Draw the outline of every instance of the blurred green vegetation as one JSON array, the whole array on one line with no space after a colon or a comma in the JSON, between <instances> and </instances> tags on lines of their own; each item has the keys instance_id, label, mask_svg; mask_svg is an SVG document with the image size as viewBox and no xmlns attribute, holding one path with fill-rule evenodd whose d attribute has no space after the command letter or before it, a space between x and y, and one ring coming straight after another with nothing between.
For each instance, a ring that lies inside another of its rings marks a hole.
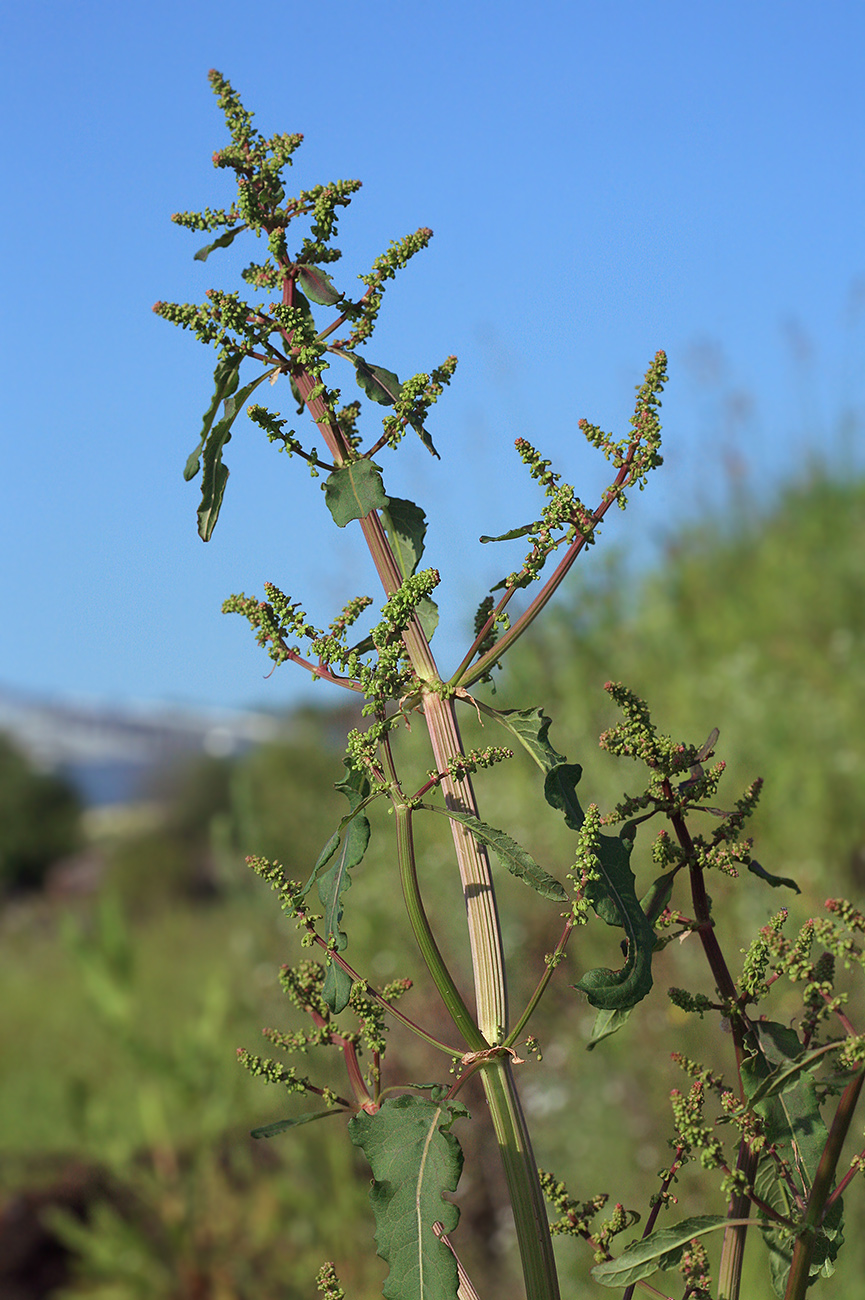
<instances>
[{"instance_id":1,"label":"blurred green vegetation","mask_svg":"<svg viewBox=\"0 0 865 1300\"><path fill-rule=\"evenodd\" d=\"M72 852L80 845L81 804L73 788L60 776L38 771L10 740L0 734L0 893L41 888L50 865Z\"/></svg>"},{"instance_id":2,"label":"blurred green vegetation","mask_svg":"<svg viewBox=\"0 0 865 1300\"><path fill-rule=\"evenodd\" d=\"M379 1295L384 1266L372 1255L367 1173L336 1117L267 1142L252 1142L249 1129L304 1108L236 1067L234 1047L258 1048L260 1026L301 1027L277 984L278 966L306 955L266 889L242 864L247 852L281 859L290 875L303 879L346 807L332 786L343 774L339 737L355 721L350 715L305 713L291 720L285 738L234 763L207 761L168 777L161 809L145 828L101 841L108 868L99 897L70 903L44 899L0 917L0 1046L9 1067L0 1078L1 1187L48 1187L71 1158L110 1172L114 1191L92 1199L89 1224L62 1206L42 1216L76 1254L78 1268L62 1294L96 1300L312 1297L317 1266L333 1257L351 1300ZM601 553L497 678L495 705L544 708L554 719L552 743L585 768L579 795L608 807L642 778L598 749L597 736L617 718L602 683L621 679L648 699L659 728L698 745L719 725L718 755L728 763L718 800L726 807L757 774L767 779L754 851L770 872L798 879L803 895L722 877L713 890L719 937L732 965L757 928L783 904L797 925L831 894L861 897L865 864L865 485L815 474L788 488L767 515L743 499L725 517L680 533L658 571L637 580ZM674 943L658 957L655 988L620 1035L586 1053L594 1012L570 986L590 965L619 965L618 931L594 924L579 933L532 1026L544 1047L544 1064L519 1067L538 1158L583 1199L605 1190L643 1214L668 1156L668 1093L685 1081L668 1059L673 1048L730 1071L725 1037L671 1006L664 991L671 983L712 994L696 945ZM377 983L407 974L418 983L401 1005L409 1015L444 1032L401 915L387 815L375 805L370 850L346 899L347 959ZM464 1214L456 1244L487 1295L511 1296L515 1262L495 1150L483 1123L458 1125L468 1160L458 1196ZM536 768L520 756L476 780L484 817L516 838L560 878L571 863L572 835L541 799ZM561 927L557 910L507 876L499 892L516 1010L536 984ZM464 980L462 905L444 818L417 829L424 898L446 955ZM390 1080L447 1078L446 1063L397 1027L384 1065ZM848 1192L848 1245L832 1285L851 1300L865 1296L861 1188ZM679 1216L723 1209L715 1182L687 1166L676 1187ZM578 1244L560 1242L563 1292L574 1300L600 1293L587 1279L592 1260ZM422 782L429 763L420 725L399 732L405 766ZM751 1241L743 1295L768 1295L758 1241ZM499 742L468 707L464 714L465 746ZM768 1010L782 1022L797 1015L795 992L782 987ZM655 874L646 837L638 840L633 865L646 884ZM331 1057L303 1067L340 1088ZM482 1095L470 1086L466 1104L482 1117ZM850 1015L865 1025L861 995Z\"/></svg>"}]
</instances>

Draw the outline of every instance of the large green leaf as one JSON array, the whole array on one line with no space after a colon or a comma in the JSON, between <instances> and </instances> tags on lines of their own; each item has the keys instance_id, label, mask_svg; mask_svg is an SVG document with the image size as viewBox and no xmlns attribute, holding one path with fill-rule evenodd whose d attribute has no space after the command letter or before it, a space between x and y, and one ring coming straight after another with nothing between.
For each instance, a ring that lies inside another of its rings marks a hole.
<instances>
[{"instance_id":1,"label":"large green leaf","mask_svg":"<svg viewBox=\"0 0 865 1300\"><path fill-rule=\"evenodd\" d=\"M644 998L652 987L651 961L655 943L654 930L641 907L635 891L635 878L630 866L631 840L600 834L597 855L601 880L594 883L587 892L595 911L609 924L624 927L628 940L627 958L623 968L616 971L600 968L587 972L575 986L586 994L591 1004L602 1010L626 1010ZM550 768L545 781L545 798L550 805L564 814L566 823L572 830L579 831L584 821L584 815L576 795L576 785L583 773L579 765L562 763Z\"/></svg>"},{"instance_id":2,"label":"large green leaf","mask_svg":"<svg viewBox=\"0 0 865 1300\"><path fill-rule=\"evenodd\" d=\"M337 951L345 951L349 938L340 928L343 916L343 894L352 884L350 871L362 861L369 842L370 824L366 816L358 810L370 792L370 784L366 776L345 760L346 777L334 787L348 798L350 812L347 821L328 842L319 858L313 873L313 879L317 879L319 897L324 909L324 935ZM351 978L330 956L322 994L332 1012L338 1014L347 1005L351 989Z\"/></svg>"},{"instance_id":3,"label":"large green leaf","mask_svg":"<svg viewBox=\"0 0 865 1300\"><path fill-rule=\"evenodd\" d=\"M453 1232L459 1219L459 1209L442 1196L456 1190L464 1160L458 1140L450 1131L454 1119L467 1113L459 1104L444 1105L411 1095L385 1101L377 1113L358 1112L349 1123L350 1140L364 1151L374 1176L370 1199L375 1216L377 1253L390 1265L383 1292L387 1300L456 1300L458 1279L455 1257L433 1230L433 1224L440 1223L447 1234Z\"/></svg>"},{"instance_id":4,"label":"large green leaf","mask_svg":"<svg viewBox=\"0 0 865 1300\"><path fill-rule=\"evenodd\" d=\"M211 428L204 444L202 456L202 497L198 512L198 531L203 541L209 541L219 516L229 472L222 459L224 447L230 439L232 425L251 394L271 372L266 372L225 400L223 417Z\"/></svg>"},{"instance_id":5,"label":"large green leaf","mask_svg":"<svg viewBox=\"0 0 865 1300\"><path fill-rule=\"evenodd\" d=\"M424 511L411 501L389 496L386 507L382 511L382 522L401 573L404 579L412 575L416 570L423 553L427 523ZM430 597L424 597L418 605L417 614L427 641L431 640L439 621L438 605Z\"/></svg>"},{"instance_id":6,"label":"large green leaf","mask_svg":"<svg viewBox=\"0 0 865 1300\"><path fill-rule=\"evenodd\" d=\"M542 896L557 902L567 902L567 894L562 884L544 871L531 856L520 845L504 832L488 825L473 815L430 804L423 804L425 808L441 813L465 826L475 837L491 848L500 862L513 875L523 880Z\"/></svg>"},{"instance_id":7,"label":"large green leaf","mask_svg":"<svg viewBox=\"0 0 865 1300\"><path fill-rule=\"evenodd\" d=\"M242 224L226 231L214 241L198 250L194 255L194 260L198 260L205 261L211 252L217 249L229 246L233 241L235 237L248 228L246 224Z\"/></svg>"},{"instance_id":8,"label":"large green leaf","mask_svg":"<svg viewBox=\"0 0 865 1300\"><path fill-rule=\"evenodd\" d=\"M196 447L188 457L184 469L184 480L191 481L200 470L200 456L220 403L236 390L239 379L239 369L241 358L237 356L222 357L214 370L215 391L209 406L203 417L203 425L201 437Z\"/></svg>"},{"instance_id":9,"label":"large green leaf","mask_svg":"<svg viewBox=\"0 0 865 1300\"><path fill-rule=\"evenodd\" d=\"M728 1221L721 1215L694 1216L670 1227L659 1230L630 1244L619 1257L596 1265L591 1271L595 1280L607 1287L624 1289L658 1271L673 1268L679 1263L686 1247L695 1238L726 1227Z\"/></svg>"},{"instance_id":10,"label":"large green leaf","mask_svg":"<svg viewBox=\"0 0 865 1300\"><path fill-rule=\"evenodd\" d=\"M545 715L542 708L498 711L486 706L482 706L484 713L495 718L514 735L532 757L544 773L565 762L565 758L555 750L549 741L548 736L551 719Z\"/></svg>"},{"instance_id":11,"label":"large green leaf","mask_svg":"<svg viewBox=\"0 0 865 1300\"><path fill-rule=\"evenodd\" d=\"M344 296L335 286L330 275L316 265L303 266L298 275L298 282L309 300L320 305L332 306L343 300Z\"/></svg>"},{"instance_id":12,"label":"large green leaf","mask_svg":"<svg viewBox=\"0 0 865 1300\"><path fill-rule=\"evenodd\" d=\"M404 499L389 497L382 513L382 522L404 580L413 575L423 554L427 524L425 512L413 502Z\"/></svg>"},{"instance_id":13,"label":"large green leaf","mask_svg":"<svg viewBox=\"0 0 865 1300\"><path fill-rule=\"evenodd\" d=\"M337 525L343 527L353 520L364 518L374 510L384 508L388 503L379 469L373 462L364 457L335 469L328 477L324 485L326 503Z\"/></svg>"},{"instance_id":14,"label":"large green leaf","mask_svg":"<svg viewBox=\"0 0 865 1300\"><path fill-rule=\"evenodd\" d=\"M357 383L371 400L383 405L394 405L400 395L402 386L396 374L380 366L372 365L352 354L348 354L355 365Z\"/></svg>"}]
</instances>

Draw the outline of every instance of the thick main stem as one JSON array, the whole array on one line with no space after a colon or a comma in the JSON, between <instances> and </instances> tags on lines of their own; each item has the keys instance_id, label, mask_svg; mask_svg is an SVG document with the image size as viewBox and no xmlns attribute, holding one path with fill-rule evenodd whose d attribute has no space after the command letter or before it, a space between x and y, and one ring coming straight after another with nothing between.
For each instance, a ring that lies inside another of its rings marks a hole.
<instances>
[{"instance_id":1,"label":"thick main stem","mask_svg":"<svg viewBox=\"0 0 865 1300\"><path fill-rule=\"evenodd\" d=\"M513 1211L528 1300L559 1300L559 1289L547 1214L528 1131L511 1069L505 1058L495 1057L480 1070L500 1151ZM472 960L478 1028L489 1045L501 1043L507 1033L507 999L502 938L490 864L485 848L462 826L452 820L452 831L465 902ZM459 755L462 748L452 700L441 695L442 682L426 637L416 616L402 635L414 673L423 684L423 708L438 772L448 773L448 762ZM378 514L374 510L359 522L384 589L389 597L401 587L402 576ZM298 387L337 464L343 463L352 452L320 397L313 396L314 378L305 373L294 376ZM470 779L457 780L447 775L441 783L448 806L477 815L477 806ZM286 285L285 300L291 301L291 287Z\"/></svg>"}]
</instances>

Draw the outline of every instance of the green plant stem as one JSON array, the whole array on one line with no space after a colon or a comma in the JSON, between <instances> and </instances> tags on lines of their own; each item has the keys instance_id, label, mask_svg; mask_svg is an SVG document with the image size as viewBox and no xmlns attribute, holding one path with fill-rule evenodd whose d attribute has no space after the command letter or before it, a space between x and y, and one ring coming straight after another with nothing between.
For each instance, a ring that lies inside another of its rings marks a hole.
<instances>
[{"instance_id":1,"label":"green plant stem","mask_svg":"<svg viewBox=\"0 0 865 1300\"><path fill-rule=\"evenodd\" d=\"M394 803L394 810L398 860L402 887L409 921L425 963L450 1015L469 1048L478 1052L487 1046L453 980L436 942L424 908L418 885L412 831L412 810L407 804Z\"/></svg>"},{"instance_id":2,"label":"green plant stem","mask_svg":"<svg viewBox=\"0 0 865 1300\"><path fill-rule=\"evenodd\" d=\"M732 1007L738 1000L738 991L723 955L715 932L702 869L697 862L693 843L684 816L680 813L670 813L670 820L689 866L692 898L697 928L705 955L721 997ZM738 1300L751 1203L748 1193L733 1193L728 1205L727 1218L734 1222L725 1230L719 1267L718 1288L719 1300ZM740 1080L740 1097L745 1100L741 1079L741 1065L745 1055L745 1016L740 1013L732 1016L730 1022ZM758 1160L743 1138L739 1146L736 1170L743 1175L749 1187L753 1185ZM666 780L663 786L665 797L672 802L675 798L670 781Z\"/></svg>"},{"instance_id":3,"label":"green plant stem","mask_svg":"<svg viewBox=\"0 0 865 1300\"><path fill-rule=\"evenodd\" d=\"M484 1068L482 1076L512 1204L528 1300L558 1300L559 1288L546 1209L527 1127L510 1067L498 1059ZM482 1035L484 1047L501 1042L507 1028L507 1000L502 939L491 869L486 849L458 822L450 822L460 873L468 924L478 1021L474 1029ZM423 709L437 770L447 774L440 783L447 804L455 810L479 814L470 778L458 780L448 774L448 762L463 751L453 703L433 688L442 685L430 647L416 616L402 635L415 675L430 687L423 691ZM401 586L402 577L380 519L375 511L359 522L384 589L389 596ZM294 376L296 384L338 465L352 456L341 430L320 397L312 397L315 377L303 372ZM420 911L414 915L423 933ZM287 284L285 301L291 301Z\"/></svg>"},{"instance_id":4,"label":"green plant stem","mask_svg":"<svg viewBox=\"0 0 865 1300\"><path fill-rule=\"evenodd\" d=\"M527 1297L558 1300L559 1292L555 1261L547 1214L525 1118L520 1104L509 1057L498 1055L484 1065L481 1075L508 1185L520 1251Z\"/></svg>"},{"instance_id":5,"label":"green plant stem","mask_svg":"<svg viewBox=\"0 0 865 1300\"><path fill-rule=\"evenodd\" d=\"M467 688L485 676L500 658L529 627L555 593L589 539L581 533L571 544L554 572L522 615L474 665L469 672L465 671L467 664L492 627L497 616L502 612L516 588L512 587L507 590L478 634L468 654L451 680L451 684ZM589 537L594 541L594 533L610 507L619 497L629 478L632 462L641 442L640 435L632 441L614 482L591 516L592 531Z\"/></svg>"},{"instance_id":6,"label":"green plant stem","mask_svg":"<svg viewBox=\"0 0 865 1300\"><path fill-rule=\"evenodd\" d=\"M842 1149L859 1100L865 1074L861 1070L844 1090L835 1113L811 1189L803 1228L796 1240L784 1300L804 1300L809 1281L810 1269L818 1230L824 1214Z\"/></svg>"},{"instance_id":7,"label":"green plant stem","mask_svg":"<svg viewBox=\"0 0 865 1300\"><path fill-rule=\"evenodd\" d=\"M573 921L568 917L563 933L553 953L547 957L545 970L539 981L537 986L520 1018L508 1034L503 1045L510 1048L517 1042L546 990L564 952L574 927Z\"/></svg>"}]
</instances>

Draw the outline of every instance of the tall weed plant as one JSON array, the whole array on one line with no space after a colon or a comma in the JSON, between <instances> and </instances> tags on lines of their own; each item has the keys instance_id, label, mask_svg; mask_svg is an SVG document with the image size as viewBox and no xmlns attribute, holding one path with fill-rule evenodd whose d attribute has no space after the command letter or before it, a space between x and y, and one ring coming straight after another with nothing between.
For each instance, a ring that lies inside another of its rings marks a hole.
<instances>
[{"instance_id":1,"label":"tall weed plant","mask_svg":"<svg viewBox=\"0 0 865 1300\"><path fill-rule=\"evenodd\" d=\"M384 466L408 435L438 457L428 417L455 373L456 357L402 380L368 350L389 283L432 239L425 227L396 241L361 276L359 294L335 280L337 220L361 187L355 179L316 184L289 198L283 177L303 139L295 133L262 137L229 81L209 75L230 136L212 160L237 181L229 206L174 214L176 224L208 237L198 260L252 235L261 251L236 291L208 290L203 304L156 303L155 312L217 350L214 390L184 476L202 482L197 531L206 542L219 521L228 479L225 451L241 412L275 446L323 481L323 523L353 532L372 558L384 600L360 592L323 627L314 625L297 596L268 581L262 595L233 594L223 609L242 616L275 666L290 664L362 701L363 724L349 732L340 792L345 812L301 879L292 879L277 860L249 858L299 932L300 960L279 974L286 999L304 1018L304 1028L268 1027L269 1055L241 1049L240 1064L284 1092L286 1117L256 1130L263 1141L308 1124L342 1125L369 1165L376 1250L389 1268L383 1294L393 1300L464 1300L489 1293L483 1276L469 1276L455 1199L465 1163L461 1136L473 1125L492 1126L528 1298L550 1300L560 1295L554 1237L573 1237L599 1290L733 1300L740 1294L745 1243L753 1235L764 1249L765 1275L778 1296L801 1300L811 1283L831 1275L844 1239L844 1197L865 1156L841 1159L862 1090L865 1043L834 984L836 969L860 968L865 916L842 897L828 900L824 913L795 923L782 905L746 944L727 914L722 877L796 898L797 883L762 866L744 832L760 798L760 780L728 794L716 731L684 740L659 731L644 700L625 683L606 683L620 718L600 737L603 749L643 771L610 809L580 796L581 765L566 756L541 699L508 707L482 689L595 542L608 510L621 507L661 464L660 398L667 379L666 356L658 351L638 388L631 425L619 439L583 418L579 429L611 468L599 500L586 504L539 449L520 437L515 453L538 488L538 515L486 543L523 542L525 557L479 600L473 637L459 663L442 673L432 650L444 575L423 565L426 518L422 506L387 492ZM563 1019L594 1009L588 1048L603 1053L613 1033L639 1034L641 1004L664 968L666 947L688 938L702 953L703 973L695 988L670 987L671 1005L698 1022L713 1062L722 1027L728 1056L722 1068L676 1051L680 1080L656 1126L668 1136L669 1156L647 1205L630 1209L630 1193L585 1189L581 1170L539 1170L521 1094L543 1056L532 1018L550 991L571 984L570 1005L557 1001ZM403 894L406 940L415 946L439 1005L432 1016L405 976L380 983L353 963L351 888L383 809L391 840L379 889ZM519 750L533 764L537 821L556 815L571 834L567 859L540 864L505 825L485 818L472 779L512 761ZM533 988L513 1006L496 889L507 874L544 901L549 941L536 955ZM717 1214L683 1214L673 1189L688 1166L716 1186ZM430 1048L426 1073L407 1077L390 1064L389 1035L398 1024ZM454 955L455 937L434 924L426 902L447 892L464 921L465 961ZM260 399L277 383L313 427L314 445ZM592 926L609 927L618 966L590 965L584 936ZM417 851L429 823L450 829L450 866ZM429 741L425 773L402 759L404 732L423 728ZM316 1283L327 1300L344 1296L334 1263L324 1263ZM772 1014L773 1001L792 983L798 992L798 1013ZM484 742L466 748L460 730L465 719L483 722ZM465 1100L472 1078L482 1084L484 1100L471 1118ZM450 557L464 590L463 557ZM323 1073L306 1071L313 1052ZM352 386L346 402L334 382ZM563 1179L581 1181L576 1196Z\"/></svg>"}]
</instances>

